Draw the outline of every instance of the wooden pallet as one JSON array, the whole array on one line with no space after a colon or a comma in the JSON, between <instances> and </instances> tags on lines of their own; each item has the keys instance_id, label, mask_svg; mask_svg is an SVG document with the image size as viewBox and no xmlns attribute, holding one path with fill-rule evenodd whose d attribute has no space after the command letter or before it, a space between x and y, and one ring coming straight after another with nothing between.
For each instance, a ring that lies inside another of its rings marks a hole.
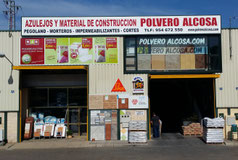
<instances>
[{"instance_id":1,"label":"wooden pallet","mask_svg":"<svg viewBox=\"0 0 238 160\"><path fill-rule=\"evenodd\" d=\"M197 136L202 137L204 135L202 134L182 134L185 136Z\"/></svg>"},{"instance_id":2,"label":"wooden pallet","mask_svg":"<svg viewBox=\"0 0 238 160\"><path fill-rule=\"evenodd\" d=\"M34 139L41 139L41 136L34 136Z\"/></svg>"},{"instance_id":3,"label":"wooden pallet","mask_svg":"<svg viewBox=\"0 0 238 160\"><path fill-rule=\"evenodd\" d=\"M206 142L202 137L202 139L204 143L213 145L220 144L225 144L225 142Z\"/></svg>"},{"instance_id":4,"label":"wooden pallet","mask_svg":"<svg viewBox=\"0 0 238 160\"><path fill-rule=\"evenodd\" d=\"M129 142L129 144L134 145L145 145L149 143L145 142Z\"/></svg>"},{"instance_id":5,"label":"wooden pallet","mask_svg":"<svg viewBox=\"0 0 238 160\"><path fill-rule=\"evenodd\" d=\"M211 143L213 142L205 142L206 144L215 145L220 144L224 144L224 142L219 142L213 143L215 142Z\"/></svg>"},{"instance_id":6,"label":"wooden pallet","mask_svg":"<svg viewBox=\"0 0 238 160\"><path fill-rule=\"evenodd\" d=\"M59 137L59 136L54 138L59 139L63 139L67 137L63 137L61 136Z\"/></svg>"},{"instance_id":7,"label":"wooden pallet","mask_svg":"<svg viewBox=\"0 0 238 160\"><path fill-rule=\"evenodd\" d=\"M213 145L220 144L225 144L225 142L206 142L203 138L203 140L206 144L210 144L212 145L215 144Z\"/></svg>"}]
</instances>

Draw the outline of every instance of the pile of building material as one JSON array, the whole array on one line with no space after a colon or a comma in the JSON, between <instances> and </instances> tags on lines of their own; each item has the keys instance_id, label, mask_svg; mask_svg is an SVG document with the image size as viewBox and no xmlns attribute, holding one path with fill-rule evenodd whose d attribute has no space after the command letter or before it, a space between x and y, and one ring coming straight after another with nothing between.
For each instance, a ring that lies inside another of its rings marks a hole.
<instances>
[{"instance_id":1,"label":"pile of building material","mask_svg":"<svg viewBox=\"0 0 238 160\"><path fill-rule=\"evenodd\" d=\"M213 118L215 119L208 118L204 118L203 121L203 128L204 132L203 134L203 138L206 143L223 143L224 141L223 133L224 123L224 119L222 118Z\"/></svg>"},{"instance_id":2,"label":"pile of building material","mask_svg":"<svg viewBox=\"0 0 238 160\"><path fill-rule=\"evenodd\" d=\"M147 128L146 121L133 121L129 122L129 142L132 143L143 143L147 142L147 131L146 133Z\"/></svg>"},{"instance_id":3,"label":"pile of building material","mask_svg":"<svg viewBox=\"0 0 238 160\"><path fill-rule=\"evenodd\" d=\"M129 130L131 130L132 132L132 130L136 131L141 130L146 130L147 126L146 122L144 121L131 121L129 124Z\"/></svg>"},{"instance_id":4,"label":"pile of building material","mask_svg":"<svg viewBox=\"0 0 238 160\"><path fill-rule=\"evenodd\" d=\"M132 143L143 143L147 142L147 135L146 131L130 131L129 134L129 142Z\"/></svg>"},{"instance_id":5,"label":"pile of building material","mask_svg":"<svg viewBox=\"0 0 238 160\"><path fill-rule=\"evenodd\" d=\"M183 131L183 135L186 136L192 136L190 135L195 136L202 136L203 131L201 126L200 123L192 123L186 126L182 126Z\"/></svg>"},{"instance_id":6,"label":"pile of building material","mask_svg":"<svg viewBox=\"0 0 238 160\"><path fill-rule=\"evenodd\" d=\"M223 135L223 128L204 128L204 133L203 138L206 143L222 143L224 142Z\"/></svg>"},{"instance_id":7,"label":"pile of building material","mask_svg":"<svg viewBox=\"0 0 238 160\"><path fill-rule=\"evenodd\" d=\"M203 122L204 126L208 128L209 127L215 128L213 127L220 128L224 128L224 119L219 117L220 118L215 118L213 119L205 117L203 120Z\"/></svg>"}]
</instances>

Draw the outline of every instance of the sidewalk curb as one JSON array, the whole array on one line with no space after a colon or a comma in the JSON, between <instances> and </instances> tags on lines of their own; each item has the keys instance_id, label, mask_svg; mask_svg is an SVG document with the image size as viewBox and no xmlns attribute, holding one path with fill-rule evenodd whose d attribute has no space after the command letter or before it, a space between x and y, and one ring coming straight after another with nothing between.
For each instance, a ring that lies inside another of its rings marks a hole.
<instances>
[{"instance_id":1,"label":"sidewalk curb","mask_svg":"<svg viewBox=\"0 0 238 160\"><path fill-rule=\"evenodd\" d=\"M2 146L0 146L0 151L3 150L10 150L10 148L14 146L14 145L18 143L8 143Z\"/></svg>"},{"instance_id":2,"label":"sidewalk curb","mask_svg":"<svg viewBox=\"0 0 238 160\"><path fill-rule=\"evenodd\" d=\"M121 147L126 147L133 146L131 147L140 146L148 146L148 143L144 144L131 144L127 142L108 142L110 141L102 142L97 142L85 141L67 142L52 142L48 141L50 142L24 142L20 143L8 144L2 147L2 149L0 146L0 150L15 150L30 149L34 150L35 149L55 149L74 148L95 148L110 147L114 148Z\"/></svg>"},{"instance_id":3,"label":"sidewalk curb","mask_svg":"<svg viewBox=\"0 0 238 160\"><path fill-rule=\"evenodd\" d=\"M231 141L227 140L224 141L224 142L226 146L238 146L238 141L236 140Z\"/></svg>"}]
</instances>

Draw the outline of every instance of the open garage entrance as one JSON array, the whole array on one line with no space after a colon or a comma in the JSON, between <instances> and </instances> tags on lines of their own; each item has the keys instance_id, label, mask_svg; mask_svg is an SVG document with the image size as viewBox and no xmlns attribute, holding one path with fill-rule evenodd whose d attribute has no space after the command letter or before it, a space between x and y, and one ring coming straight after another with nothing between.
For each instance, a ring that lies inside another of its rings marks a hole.
<instances>
[{"instance_id":1,"label":"open garage entrance","mask_svg":"<svg viewBox=\"0 0 238 160\"><path fill-rule=\"evenodd\" d=\"M21 98L22 103L21 110L21 138L23 139L24 132L25 126L25 121L26 117L34 117L35 125L41 125L52 124L54 129L57 124L62 124L66 126L72 133L74 137L79 137L81 136L86 137L87 133L87 91L88 87L87 78L87 70L63 70L57 69L59 70L25 70L21 71ZM54 119L52 120L46 122L46 119ZM45 135L42 133L41 137Z\"/></svg>"},{"instance_id":2,"label":"open garage entrance","mask_svg":"<svg viewBox=\"0 0 238 160\"><path fill-rule=\"evenodd\" d=\"M202 118L207 117L214 117L214 89L213 87L214 79L211 78L205 79L198 78L200 79L151 79L149 83L150 110L152 116L153 111L159 116L162 121L162 132L181 132L183 123L187 121L194 122L199 122L200 124Z\"/></svg>"}]
</instances>

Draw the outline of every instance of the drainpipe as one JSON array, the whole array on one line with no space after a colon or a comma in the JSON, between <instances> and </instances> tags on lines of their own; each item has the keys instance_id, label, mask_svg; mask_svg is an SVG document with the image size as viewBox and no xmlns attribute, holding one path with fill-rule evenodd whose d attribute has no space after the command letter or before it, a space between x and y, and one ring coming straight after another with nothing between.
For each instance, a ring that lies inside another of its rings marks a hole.
<instances>
[{"instance_id":1,"label":"drainpipe","mask_svg":"<svg viewBox=\"0 0 238 160\"><path fill-rule=\"evenodd\" d=\"M231 37L231 21L232 17L230 17L229 20L229 26L230 24L229 29L229 44L230 56L230 60L232 57L232 50Z\"/></svg>"},{"instance_id":2,"label":"drainpipe","mask_svg":"<svg viewBox=\"0 0 238 160\"><path fill-rule=\"evenodd\" d=\"M4 112L4 142L7 143L7 112Z\"/></svg>"},{"instance_id":3,"label":"drainpipe","mask_svg":"<svg viewBox=\"0 0 238 160\"><path fill-rule=\"evenodd\" d=\"M238 19L238 17L236 16L232 16L234 17L229 17L229 43L230 55L230 59L232 59L232 44L231 40L232 42L232 37L230 36L232 36L231 32L232 22L231 24L232 20L233 18L233 20Z\"/></svg>"}]
</instances>

